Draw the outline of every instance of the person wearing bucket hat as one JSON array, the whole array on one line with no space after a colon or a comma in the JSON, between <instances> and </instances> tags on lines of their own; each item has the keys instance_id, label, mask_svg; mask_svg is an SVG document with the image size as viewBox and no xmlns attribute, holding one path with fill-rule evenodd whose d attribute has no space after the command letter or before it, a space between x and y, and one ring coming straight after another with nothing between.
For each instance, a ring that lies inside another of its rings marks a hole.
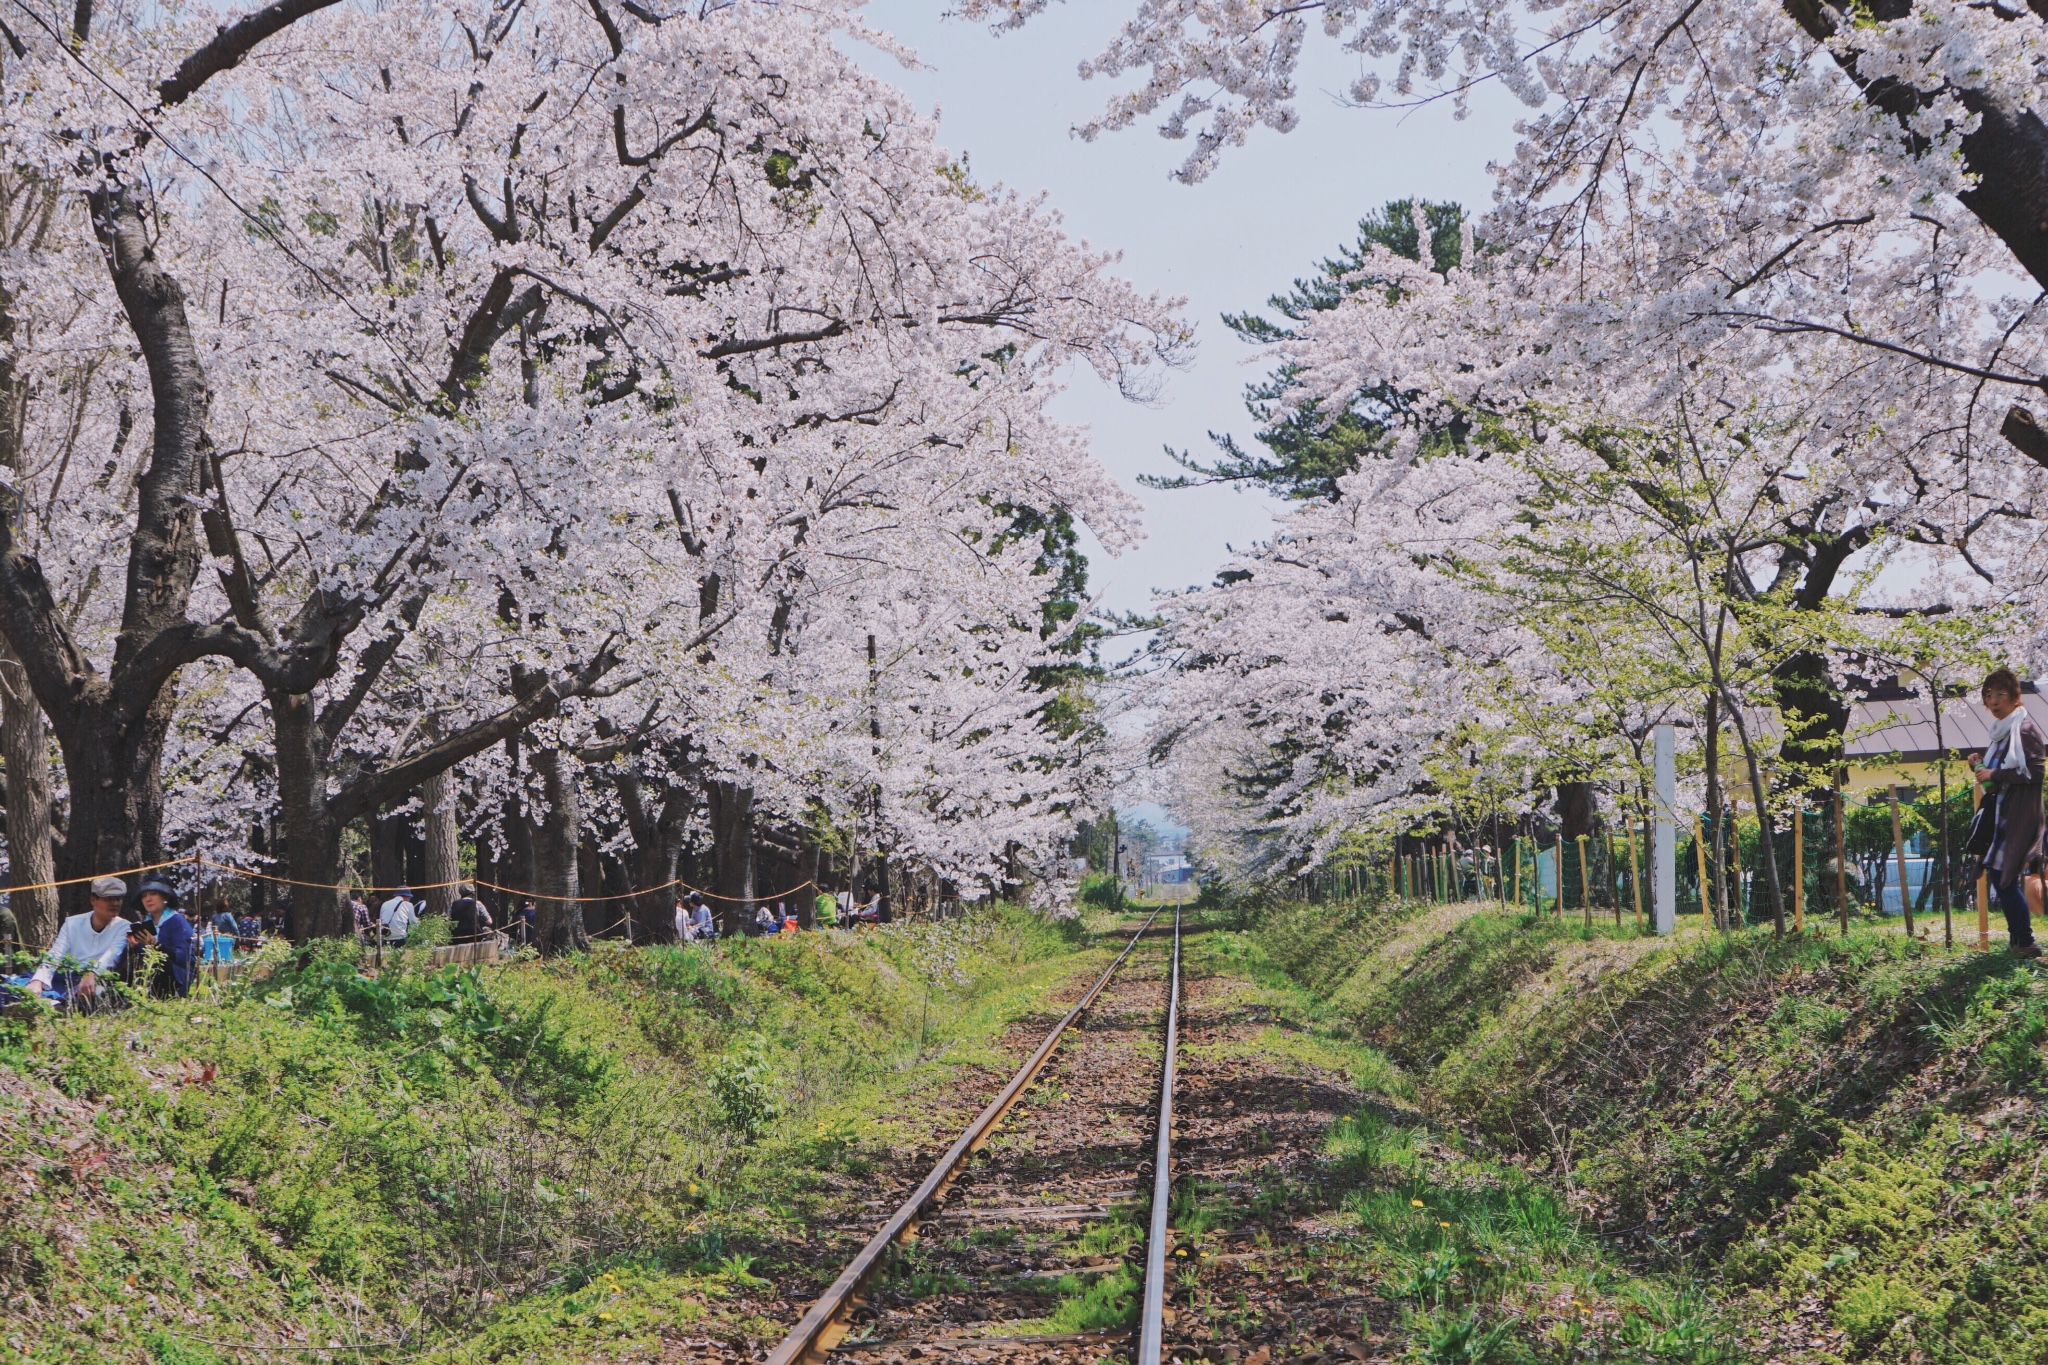
<instances>
[{"instance_id":1,"label":"person wearing bucket hat","mask_svg":"<svg viewBox=\"0 0 2048 1365\"><path fill-rule=\"evenodd\" d=\"M150 980L151 995L161 999L186 996L191 988L197 937L191 922L176 906L177 893L169 883L156 874L150 874L142 881L139 891L147 922L152 925L157 945L165 956Z\"/></svg>"},{"instance_id":2,"label":"person wearing bucket hat","mask_svg":"<svg viewBox=\"0 0 2048 1365\"><path fill-rule=\"evenodd\" d=\"M127 894L126 884L118 877L106 876L93 879L89 889L91 910L65 919L42 962L28 981L33 993L57 989L71 1003L89 1007L98 1000L100 978L116 969L128 947L130 924L120 913Z\"/></svg>"}]
</instances>

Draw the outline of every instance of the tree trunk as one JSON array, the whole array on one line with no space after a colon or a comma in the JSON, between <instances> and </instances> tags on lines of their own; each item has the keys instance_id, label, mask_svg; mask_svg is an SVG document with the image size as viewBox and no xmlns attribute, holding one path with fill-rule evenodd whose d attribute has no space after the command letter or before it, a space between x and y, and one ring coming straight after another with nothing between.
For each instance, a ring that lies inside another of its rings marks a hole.
<instances>
[{"instance_id":1,"label":"tree trunk","mask_svg":"<svg viewBox=\"0 0 2048 1365\"><path fill-rule=\"evenodd\" d=\"M430 776L421 783L420 791L424 807L424 879L429 912L446 915L456 897L454 884L460 877L459 825L455 805L455 785L452 769Z\"/></svg>"},{"instance_id":2,"label":"tree trunk","mask_svg":"<svg viewBox=\"0 0 2048 1365\"><path fill-rule=\"evenodd\" d=\"M681 865L683 835L689 808L689 793L681 787L665 786L658 812L650 807L646 785L640 774L629 769L617 775L619 799L635 844L634 871L637 891L635 917L640 933L651 942L671 941L674 936L672 908Z\"/></svg>"},{"instance_id":3,"label":"tree trunk","mask_svg":"<svg viewBox=\"0 0 2048 1365\"><path fill-rule=\"evenodd\" d=\"M58 858L59 876L67 880L111 873L163 861L161 759L176 692L167 685L133 725L121 720L122 708L103 694L78 707L79 722L57 737L64 756L70 797L66 833ZM59 889L64 914L86 910L86 885L79 883Z\"/></svg>"},{"instance_id":4,"label":"tree trunk","mask_svg":"<svg viewBox=\"0 0 2048 1365\"><path fill-rule=\"evenodd\" d=\"M306 694L271 694L270 703L277 758L279 813L286 831L285 870L294 884L287 887L293 931L299 941L346 935L354 931L349 909L337 882L341 871L341 827L331 814L327 801L325 748L312 698Z\"/></svg>"},{"instance_id":5,"label":"tree trunk","mask_svg":"<svg viewBox=\"0 0 2048 1365\"><path fill-rule=\"evenodd\" d=\"M52 882L55 878L49 748L44 716L17 661L0 639L0 753L5 765L6 828L9 851L9 882L15 885ZM13 893L11 900L25 944L42 945L53 940L60 921L58 891L50 885Z\"/></svg>"},{"instance_id":6,"label":"tree trunk","mask_svg":"<svg viewBox=\"0 0 2048 1365\"><path fill-rule=\"evenodd\" d=\"M580 759L564 750L550 747L537 750L532 756L533 768L540 777L547 809L535 826L534 849L537 898L536 947L549 956L588 947L580 900Z\"/></svg>"},{"instance_id":7,"label":"tree trunk","mask_svg":"<svg viewBox=\"0 0 2048 1365\"><path fill-rule=\"evenodd\" d=\"M729 781L714 781L709 786L714 862L721 932L729 936L743 932L756 914L753 851L753 788Z\"/></svg>"}]
</instances>

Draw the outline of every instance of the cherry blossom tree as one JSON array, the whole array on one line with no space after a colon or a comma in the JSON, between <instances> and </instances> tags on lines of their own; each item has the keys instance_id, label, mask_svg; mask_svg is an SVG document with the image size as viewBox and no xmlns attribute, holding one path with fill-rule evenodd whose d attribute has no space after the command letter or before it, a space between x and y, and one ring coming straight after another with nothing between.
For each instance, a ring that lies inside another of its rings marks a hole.
<instances>
[{"instance_id":1,"label":"cherry blossom tree","mask_svg":"<svg viewBox=\"0 0 2048 1365\"><path fill-rule=\"evenodd\" d=\"M265 756L308 933L341 928L336 872L341 828L534 728L548 810L576 807L576 707L613 698L709 753L728 748L676 703L678 677L723 670L757 691L827 565L861 562L875 524L895 521L896 562L914 562L915 543L995 536L985 509L1009 504L1082 517L1112 544L1129 535L1129 506L1074 439L1042 416L1058 370L1077 360L1135 391L1187 344L1168 301L1142 297L1108 275L1109 259L1069 243L1044 205L972 185L895 91L858 71L836 44L861 30L855 5L700 4L667 14L637 6L427 3L359 7L283 0L207 31L173 15L24 10L5 75L25 240L5 274L20 448L0 564L0 624L65 756L64 873L151 861L163 851L161 770L183 671L219 658L254 680L272 731ZM1029 570L988 553L930 558L913 582L939 631L993 579L1030 593ZM553 839L551 902L574 903L574 815ZM246 703L218 729L196 726L194 760L246 720ZM101 569L112 555L127 560L120 596ZM231 687L210 691L202 709L243 698Z\"/></svg>"}]
</instances>

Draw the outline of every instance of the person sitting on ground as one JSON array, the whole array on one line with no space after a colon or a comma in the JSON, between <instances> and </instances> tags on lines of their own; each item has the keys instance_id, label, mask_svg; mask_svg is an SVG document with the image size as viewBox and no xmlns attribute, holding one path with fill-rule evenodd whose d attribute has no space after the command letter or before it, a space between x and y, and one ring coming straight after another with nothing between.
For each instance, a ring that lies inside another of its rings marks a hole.
<instances>
[{"instance_id":1,"label":"person sitting on ground","mask_svg":"<svg viewBox=\"0 0 2048 1365\"><path fill-rule=\"evenodd\" d=\"M457 888L458 896L450 905L450 916L452 923L454 942L467 942L479 940L490 925L490 916L476 897L472 886L464 884Z\"/></svg>"},{"instance_id":2,"label":"person sitting on ground","mask_svg":"<svg viewBox=\"0 0 2048 1365\"><path fill-rule=\"evenodd\" d=\"M678 894L675 900L673 915L675 938L678 943L686 943L695 938L691 922L689 905L685 896Z\"/></svg>"},{"instance_id":3,"label":"person sitting on ground","mask_svg":"<svg viewBox=\"0 0 2048 1365\"><path fill-rule=\"evenodd\" d=\"M216 931L230 938L236 937L239 932L238 922L226 898L216 899L211 917L212 924Z\"/></svg>"},{"instance_id":4,"label":"person sitting on ground","mask_svg":"<svg viewBox=\"0 0 2048 1365\"><path fill-rule=\"evenodd\" d=\"M41 963L27 981L31 992L38 996L44 991L54 991L74 1004L91 1008L101 994L101 979L115 970L128 950L131 925L120 913L128 888L118 877L96 877L89 888L89 911L66 918Z\"/></svg>"},{"instance_id":5,"label":"person sitting on ground","mask_svg":"<svg viewBox=\"0 0 2048 1365\"><path fill-rule=\"evenodd\" d=\"M695 937L700 941L713 941L719 936L715 921L707 903L701 895L693 892L690 897L691 909L691 923L695 931Z\"/></svg>"},{"instance_id":6,"label":"person sitting on ground","mask_svg":"<svg viewBox=\"0 0 2048 1365\"><path fill-rule=\"evenodd\" d=\"M814 913L816 923L821 927L837 927L839 915L839 903L836 896L821 889L815 898Z\"/></svg>"},{"instance_id":7,"label":"person sitting on ground","mask_svg":"<svg viewBox=\"0 0 2048 1365\"><path fill-rule=\"evenodd\" d=\"M150 993L159 1000L189 995L196 958L197 935L189 919L176 907L176 890L158 876L150 875L142 882L139 892L147 923L164 958L155 971L149 984Z\"/></svg>"},{"instance_id":8,"label":"person sitting on ground","mask_svg":"<svg viewBox=\"0 0 2048 1365\"><path fill-rule=\"evenodd\" d=\"M785 902L778 901L776 908L776 915L779 922L779 931L784 934L793 934L799 932L801 927L796 916L789 911Z\"/></svg>"},{"instance_id":9,"label":"person sitting on ground","mask_svg":"<svg viewBox=\"0 0 2048 1365\"><path fill-rule=\"evenodd\" d=\"M262 933L261 922L252 910L246 909L237 919L237 934L238 946L247 949L253 949L261 944Z\"/></svg>"},{"instance_id":10,"label":"person sitting on ground","mask_svg":"<svg viewBox=\"0 0 2048 1365\"><path fill-rule=\"evenodd\" d=\"M409 887L401 885L379 909L379 926L387 942L394 944L403 944L412 928L419 919L412 901Z\"/></svg>"},{"instance_id":11,"label":"person sitting on ground","mask_svg":"<svg viewBox=\"0 0 2048 1365\"><path fill-rule=\"evenodd\" d=\"M2042 956L2035 939L2021 874L2040 844L2043 832L2043 769L2048 766L2048 738L2021 704L2021 687L2015 674L2001 667L1987 675L1979 695L1993 718L1987 753L1969 755L1970 764L1990 806L1990 844L1982 855L1983 868L2008 924L2010 952L2025 959Z\"/></svg>"}]
</instances>

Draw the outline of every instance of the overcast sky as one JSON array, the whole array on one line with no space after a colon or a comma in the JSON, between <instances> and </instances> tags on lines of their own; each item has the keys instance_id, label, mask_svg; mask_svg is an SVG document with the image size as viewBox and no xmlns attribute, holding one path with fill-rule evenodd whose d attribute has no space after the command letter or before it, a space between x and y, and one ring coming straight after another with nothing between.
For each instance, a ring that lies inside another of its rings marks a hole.
<instances>
[{"instance_id":1,"label":"overcast sky","mask_svg":"<svg viewBox=\"0 0 2048 1365\"><path fill-rule=\"evenodd\" d=\"M1271 504L1260 495L1213 488L1165 493L1137 488L1137 474L1174 472L1161 446L1209 452L1208 431L1230 431L1250 445L1251 425L1242 403L1242 387L1262 371L1219 320L1220 313L1255 308L1353 235L1358 218L1389 200L1414 195L1459 201L1482 212L1492 195L1486 163L1508 154L1519 106L1495 92L1460 123L1441 105L1401 114L1340 108L1335 98L1356 72L1329 44L1311 42L1298 128L1286 136L1262 130L1203 184L1189 188L1169 178L1187 150L1144 127L1085 145L1068 130L1096 110L1113 86L1078 80L1077 63L1094 54L1137 0L1083 0L1057 5L1022 31L997 37L981 26L941 18L946 0L869 0L872 21L913 45L927 69L909 70L867 47L855 54L872 70L902 87L927 111L938 109L944 144L967 157L978 182L1049 194L1074 236L1122 253L1124 273L1145 290L1185 296L1201 349L1195 365L1171 377L1155 405L1132 405L1082 371L1057 406L1058 415L1090 426L1097 457L1146 503L1147 540L1114 560L1090 544L1092 586L1113 610L1143 610L1154 590L1208 582L1227 555L1226 544L1246 545L1268 534Z\"/></svg>"}]
</instances>

